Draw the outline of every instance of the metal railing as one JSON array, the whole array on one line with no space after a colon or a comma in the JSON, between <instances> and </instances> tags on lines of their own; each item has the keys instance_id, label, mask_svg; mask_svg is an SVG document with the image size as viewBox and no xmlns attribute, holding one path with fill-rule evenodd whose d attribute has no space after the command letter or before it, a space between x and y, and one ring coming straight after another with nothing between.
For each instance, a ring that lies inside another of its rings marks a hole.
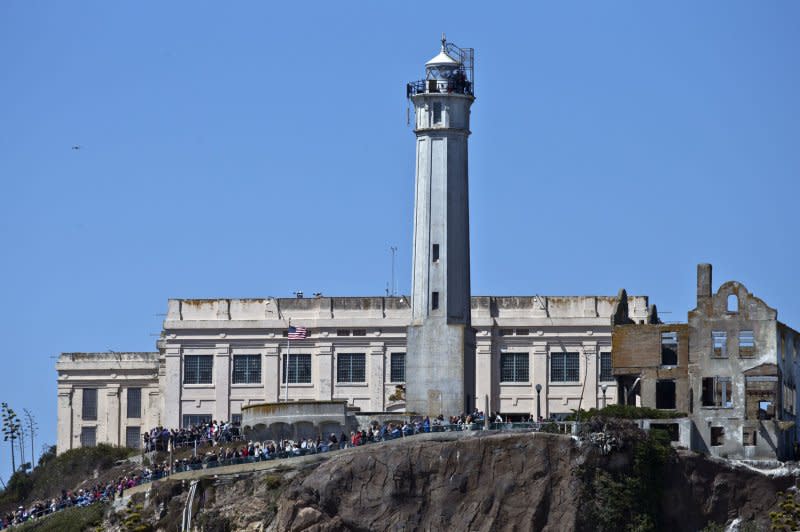
<instances>
[{"instance_id":1,"label":"metal railing","mask_svg":"<svg viewBox=\"0 0 800 532\"><path fill-rule=\"evenodd\" d=\"M471 82L465 79L450 79L444 80L438 79L428 79L424 80L413 81L407 84L407 97L409 98L414 95L422 93L429 94L456 94L473 95L473 86Z\"/></svg>"}]
</instances>

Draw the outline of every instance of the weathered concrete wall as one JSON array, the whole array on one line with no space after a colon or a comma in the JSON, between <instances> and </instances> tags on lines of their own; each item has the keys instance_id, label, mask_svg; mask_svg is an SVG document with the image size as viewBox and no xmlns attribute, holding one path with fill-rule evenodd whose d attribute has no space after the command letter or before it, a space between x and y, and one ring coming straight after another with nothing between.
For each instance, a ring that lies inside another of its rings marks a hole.
<instances>
[{"instance_id":1,"label":"weathered concrete wall","mask_svg":"<svg viewBox=\"0 0 800 532\"><path fill-rule=\"evenodd\" d=\"M96 442L125 446L127 427L139 428L141 434L158 423L161 405L158 383L158 353L127 353L62 353L56 364L58 379L57 426L57 452L61 453L67 450L79 447L81 432L84 427L96 429ZM82 419L83 393L87 388L97 390L97 419ZM141 408L139 416L128 418L128 390L132 388L140 389Z\"/></svg>"}]
</instances>

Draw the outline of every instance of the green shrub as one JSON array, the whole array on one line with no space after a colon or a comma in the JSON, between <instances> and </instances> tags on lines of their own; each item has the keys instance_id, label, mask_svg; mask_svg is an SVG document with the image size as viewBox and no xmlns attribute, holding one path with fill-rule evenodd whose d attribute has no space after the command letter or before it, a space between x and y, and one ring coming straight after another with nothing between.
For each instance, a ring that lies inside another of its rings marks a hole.
<instances>
[{"instance_id":1,"label":"green shrub","mask_svg":"<svg viewBox=\"0 0 800 532\"><path fill-rule=\"evenodd\" d=\"M687 413L661 410L644 407L638 407L630 405L609 405L602 409L593 408L589 410L585 410L575 411L567 417L567 421L586 421L593 418L643 419L671 419L687 417Z\"/></svg>"},{"instance_id":2,"label":"green shrub","mask_svg":"<svg viewBox=\"0 0 800 532\"><path fill-rule=\"evenodd\" d=\"M14 532L80 532L98 527L102 524L104 514L107 506L102 504L95 504L82 508L72 508L60 511L54 514L28 522L20 526L14 528Z\"/></svg>"}]
</instances>

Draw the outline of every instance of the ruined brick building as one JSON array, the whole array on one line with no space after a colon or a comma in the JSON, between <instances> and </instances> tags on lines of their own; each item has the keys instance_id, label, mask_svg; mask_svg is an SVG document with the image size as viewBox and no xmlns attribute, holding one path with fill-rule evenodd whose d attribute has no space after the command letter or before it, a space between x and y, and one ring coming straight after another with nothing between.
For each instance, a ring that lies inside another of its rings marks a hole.
<instances>
[{"instance_id":1,"label":"ruined brick building","mask_svg":"<svg viewBox=\"0 0 800 532\"><path fill-rule=\"evenodd\" d=\"M752 294L739 281L724 282L714 294L712 287L712 268L710 264L699 264L697 278L697 306L689 311L687 323L662 324L654 310L647 323L640 323L626 311L624 298L614 313L612 340L613 373L618 381L618 402L689 413L692 423L692 449L722 457L748 459L787 459L795 456L798 437L796 384L800 373L800 333L777 320L777 311Z\"/></svg>"}]
</instances>

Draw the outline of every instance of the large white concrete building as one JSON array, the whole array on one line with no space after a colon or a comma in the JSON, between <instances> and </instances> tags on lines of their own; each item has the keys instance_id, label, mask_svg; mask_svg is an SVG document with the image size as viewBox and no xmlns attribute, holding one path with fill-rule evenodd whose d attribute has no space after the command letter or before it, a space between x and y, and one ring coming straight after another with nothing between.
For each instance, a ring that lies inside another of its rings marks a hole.
<instances>
[{"instance_id":1,"label":"large white concrete building","mask_svg":"<svg viewBox=\"0 0 800 532\"><path fill-rule=\"evenodd\" d=\"M64 353L58 361L58 452L97 441L131 446L138 435L155 426L184 427L207 419L236 420L243 405L282 401L288 388L289 401L342 399L363 412L405 412L406 332L411 320L411 309L406 297L321 297L317 298L170 300L157 353ZM504 297L485 296L471 298L472 325L476 336L476 385L471 391L482 410L487 396L490 410L514 417L537 416L537 394L542 417L568 415L573 409L602 406L604 394L609 402L617 396L611 369L611 319L617 299L613 296L518 296ZM627 297L630 319L646 322L649 318L648 299L642 295ZM307 339L289 342L286 336L289 317L295 325L309 328ZM288 382L280 374L288 356Z\"/></svg>"},{"instance_id":2,"label":"large white concrete building","mask_svg":"<svg viewBox=\"0 0 800 532\"><path fill-rule=\"evenodd\" d=\"M472 52L448 45L443 39L442 52L426 65L426 79L407 85L416 113L417 156L412 297L342 297L187 300L170 300L157 353L65 353L58 360L58 451L102 442L135 446L143 432L158 425L174 428L193 425L205 420L236 420L245 405L282 401L343 400L360 412L458 415L475 407L514 417L567 415L574 409L594 407L617 395L611 369L611 324L619 298L610 296L542 297L470 297L467 142L472 91ZM650 312L646 296L625 297L630 319L647 321ZM287 333L288 322L308 330L307 338L290 342Z\"/></svg>"}]
</instances>

